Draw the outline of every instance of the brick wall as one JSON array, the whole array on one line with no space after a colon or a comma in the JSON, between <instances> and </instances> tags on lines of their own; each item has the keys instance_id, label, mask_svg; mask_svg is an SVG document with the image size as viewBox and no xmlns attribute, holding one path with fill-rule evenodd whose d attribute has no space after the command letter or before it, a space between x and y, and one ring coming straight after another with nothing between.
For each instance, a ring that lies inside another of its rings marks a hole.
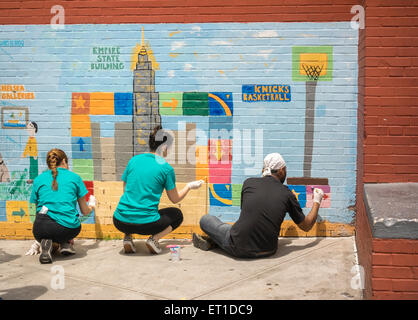
<instances>
[{"instance_id":1,"label":"brick wall","mask_svg":"<svg viewBox=\"0 0 418 320\"><path fill-rule=\"evenodd\" d=\"M163 1L143 0L125 0L121 1L111 0L101 1L97 0L81 1L24 1L0 1L0 24L49 24L51 19L51 6L62 5L67 12L65 23L70 24L101 23L115 23L170 23L235 22L328 22L350 21L352 17L349 9L358 2L353 0L335 0L331 2L327 0L316 1L304 0L267 0L262 2L255 0L206 0L202 1L186 0L182 1L168 0Z\"/></svg>"},{"instance_id":2,"label":"brick wall","mask_svg":"<svg viewBox=\"0 0 418 320\"><path fill-rule=\"evenodd\" d=\"M372 275L373 299L418 299L418 240L388 239L373 239L372 268Z\"/></svg>"},{"instance_id":3,"label":"brick wall","mask_svg":"<svg viewBox=\"0 0 418 320\"><path fill-rule=\"evenodd\" d=\"M364 84L364 119L365 123L364 156L364 183L385 182L418 182L418 176L418 77L418 48L417 44L418 34L418 22L416 18L418 14L418 4L414 1L394 1L366 1L366 11L365 48L364 53L365 57L364 68L365 75Z\"/></svg>"},{"instance_id":4,"label":"brick wall","mask_svg":"<svg viewBox=\"0 0 418 320\"><path fill-rule=\"evenodd\" d=\"M373 239L371 230L364 204L364 183L393 182L416 182L418 170L417 165L418 158L417 147L417 119L418 111L416 99L417 93L417 50L416 42L418 37L416 16L418 11L416 1L364 1L360 4L366 8L366 29L359 32L359 96L357 173L356 210L356 242L360 264L365 270L365 283L364 298L384 298L395 299L416 298L416 278L413 273L416 268L410 264L412 259L416 262L416 254L410 246L417 245L417 241L389 240ZM392 264L395 256L396 265ZM400 249L404 244L406 249ZM398 259L407 257L404 261Z\"/></svg>"}]
</instances>

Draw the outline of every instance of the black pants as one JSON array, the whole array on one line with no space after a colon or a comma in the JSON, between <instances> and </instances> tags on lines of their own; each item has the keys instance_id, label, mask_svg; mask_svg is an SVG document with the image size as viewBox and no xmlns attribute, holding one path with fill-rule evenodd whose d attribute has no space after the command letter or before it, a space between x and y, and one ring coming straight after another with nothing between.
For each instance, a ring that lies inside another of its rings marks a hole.
<instances>
[{"instance_id":1,"label":"black pants","mask_svg":"<svg viewBox=\"0 0 418 320\"><path fill-rule=\"evenodd\" d=\"M76 237L80 233L81 229L81 225L77 228L68 228L61 225L54 220L46 214L41 214L37 213L33 226L33 234L36 240L40 243L42 239L50 239L54 242L59 243L64 243Z\"/></svg>"},{"instance_id":2,"label":"black pants","mask_svg":"<svg viewBox=\"0 0 418 320\"><path fill-rule=\"evenodd\" d=\"M126 234L154 235L159 233L164 230L169 226L174 230L180 226L183 220L183 215L180 209L174 207L159 209L160 219L154 222L143 224L136 224L123 222L113 217L113 221L116 228L120 231Z\"/></svg>"}]
</instances>

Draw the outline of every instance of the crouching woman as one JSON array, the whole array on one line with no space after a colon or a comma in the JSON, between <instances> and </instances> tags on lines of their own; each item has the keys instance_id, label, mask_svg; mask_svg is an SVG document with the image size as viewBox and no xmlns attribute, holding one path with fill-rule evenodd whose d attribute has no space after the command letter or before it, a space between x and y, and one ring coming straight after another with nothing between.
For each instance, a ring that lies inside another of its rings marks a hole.
<instances>
[{"instance_id":1,"label":"crouching woman","mask_svg":"<svg viewBox=\"0 0 418 320\"><path fill-rule=\"evenodd\" d=\"M60 253L64 255L74 254L73 239L81 232L81 226L78 215L77 202L83 215L88 215L94 210L95 202L93 195L87 204L85 197L88 192L80 176L68 169L68 159L64 151L55 148L48 152L46 161L49 169L34 179L30 202L36 204L36 218L33 225L33 234L37 242L40 243L40 264L52 263L52 257L51 252L53 243L58 243L60 247Z\"/></svg>"}]
</instances>

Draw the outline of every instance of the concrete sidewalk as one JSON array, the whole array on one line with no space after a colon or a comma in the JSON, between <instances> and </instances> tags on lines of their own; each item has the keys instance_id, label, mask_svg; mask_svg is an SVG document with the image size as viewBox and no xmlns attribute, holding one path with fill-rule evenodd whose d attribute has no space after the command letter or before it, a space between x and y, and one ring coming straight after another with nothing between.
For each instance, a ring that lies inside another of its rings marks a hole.
<instances>
[{"instance_id":1,"label":"concrete sidewalk","mask_svg":"<svg viewBox=\"0 0 418 320\"><path fill-rule=\"evenodd\" d=\"M351 284L354 274L350 272L355 264L354 236L340 238L280 238L278 252L272 257L256 260L235 259L225 255L217 249L212 251L205 252L195 248L189 240L162 240L163 253L159 255L150 255L143 240L134 240L138 253L130 255L123 254L122 241L90 240L79 239L75 241L76 255L67 257L57 254L53 256L54 264L40 265L39 256L25 256L33 241L0 240L0 297L5 300L10 299L138 299L201 299L206 300L221 299L236 300L247 299L251 300L294 299L361 299L361 290L353 289ZM182 261L177 262L170 261L170 252L165 246L169 244L185 245L181 252ZM64 272L64 289L53 289L56 276L51 268L56 266Z\"/></svg>"}]
</instances>

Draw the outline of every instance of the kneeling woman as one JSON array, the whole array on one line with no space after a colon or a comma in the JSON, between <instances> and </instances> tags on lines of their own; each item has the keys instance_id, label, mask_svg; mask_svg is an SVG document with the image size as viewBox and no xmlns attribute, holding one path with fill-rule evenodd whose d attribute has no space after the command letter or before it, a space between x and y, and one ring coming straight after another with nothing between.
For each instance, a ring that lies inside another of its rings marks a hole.
<instances>
[{"instance_id":1,"label":"kneeling woman","mask_svg":"<svg viewBox=\"0 0 418 320\"><path fill-rule=\"evenodd\" d=\"M122 176L124 183L124 192L114 213L113 220L114 224L117 229L125 234L123 244L125 253L134 253L136 250L132 240L132 234L151 235L146 242L146 244L151 253L157 254L161 252L158 241L163 237L179 227L183 220L183 216L180 209L173 207L158 210L159 203L164 188L171 202L176 203L181 201L191 189L198 189L202 184L204 180L194 181L189 183L180 191L177 190L175 182L175 174L174 170L170 164L166 162L164 158L159 155L167 156L167 134L162 130L161 126L157 126L150 135L149 140L150 153L139 154L131 158Z\"/></svg>"},{"instance_id":2,"label":"kneeling woman","mask_svg":"<svg viewBox=\"0 0 418 320\"><path fill-rule=\"evenodd\" d=\"M40 244L41 252L40 259L40 263L52 263L51 251L53 242L60 244L60 253L66 255L75 253L70 241L77 236L81 231L81 227L76 206L78 202L81 212L85 215L90 214L94 208L93 197L88 205L86 202L85 196L88 192L80 176L68 170L68 159L64 151L57 149L53 149L48 152L46 160L49 170L44 172L34 180L30 202L36 204L36 217L33 227L33 234L35 238Z\"/></svg>"}]
</instances>

